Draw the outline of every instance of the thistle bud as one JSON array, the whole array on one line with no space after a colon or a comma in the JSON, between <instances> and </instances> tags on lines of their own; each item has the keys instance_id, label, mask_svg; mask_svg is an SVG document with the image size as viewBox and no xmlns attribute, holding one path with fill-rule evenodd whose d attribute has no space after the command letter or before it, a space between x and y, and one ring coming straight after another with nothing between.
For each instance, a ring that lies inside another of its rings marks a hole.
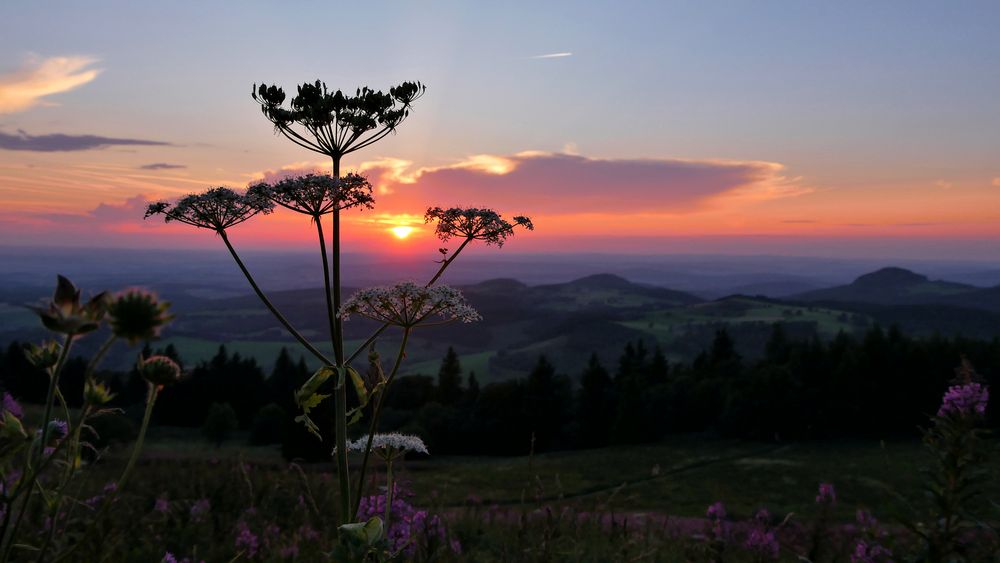
<instances>
[{"instance_id":1,"label":"thistle bud","mask_svg":"<svg viewBox=\"0 0 1000 563\"><path fill-rule=\"evenodd\" d=\"M170 304L164 301L159 301L156 295L139 289L130 289L110 299L107 309L110 325L114 335L125 340L131 344L135 344L140 341L153 339L159 336L160 329L174 317L166 312Z\"/></svg>"},{"instance_id":2,"label":"thistle bud","mask_svg":"<svg viewBox=\"0 0 1000 563\"><path fill-rule=\"evenodd\" d=\"M24 429L21 420L9 411L3 411L0 415L0 452L6 446L8 441L12 442L22 440L28 437Z\"/></svg>"},{"instance_id":3,"label":"thistle bud","mask_svg":"<svg viewBox=\"0 0 1000 563\"><path fill-rule=\"evenodd\" d=\"M61 345L55 341L47 341L40 345L30 344L24 349L25 358L35 367L41 370L45 370L51 368L57 364L59 356L61 352Z\"/></svg>"},{"instance_id":4,"label":"thistle bud","mask_svg":"<svg viewBox=\"0 0 1000 563\"><path fill-rule=\"evenodd\" d=\"M68 279L60 275L57 282L57 287L51 301L45 307L29 307L38 314L44 326L54 332L73 335L79 335L96 330L104 316L106 308L107 295L103 292L90 299L86 304L82 304L80 299L81 293Z\"/></svg>"},{"instance_id":5,"label":"thistle bud","mask_svg":"<svg viewBox=\"0 0 1000 563\"><path fill-rule=\"evenodd\" d=\"M175 383L181 378L181 368L176 362L167 356L156 355L145 359L140 359L138 366L138 370L141 376L149 382L155 385L165 386Z\"/></svg>"}]
</instances>

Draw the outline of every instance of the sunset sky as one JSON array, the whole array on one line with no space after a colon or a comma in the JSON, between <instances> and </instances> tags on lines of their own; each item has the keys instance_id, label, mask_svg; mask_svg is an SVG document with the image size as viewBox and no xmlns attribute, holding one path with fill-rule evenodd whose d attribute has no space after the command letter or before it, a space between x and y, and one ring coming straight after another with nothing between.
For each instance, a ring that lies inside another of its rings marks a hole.
<instances>
[{"instance_id":1,"label":"sunset sky","mask_svg":"<svg viewBox=\"0 0 1000 563\"><path fill-rule=\"evenodd\" d=\"M216 244L211 233L141 220L145 203L219 185L241 188L253 180L329 164L275 134L249 96L253 82L277 83L294 92L295 84L322 78L331 88L388 87L405 80L420 80L429 87L397 134L344 160L347 168L365 173L376 187L377 209L348 214L345 235L349 249L415 253L437 248L421 215L428 205L485 206L534 218L538 230L510 243L511 252L676 252L877 255L881 253L933 258L1000 258L1000 4L993 2L893 2L255 2L5 2L0 9L0 245L194 247ZM233 229L233 239L248 246L275 248L307 247L315 236L304 217L278 214ZM391 231L398 227L414 228L404 240Z\"/></svg>"}]
</instances>

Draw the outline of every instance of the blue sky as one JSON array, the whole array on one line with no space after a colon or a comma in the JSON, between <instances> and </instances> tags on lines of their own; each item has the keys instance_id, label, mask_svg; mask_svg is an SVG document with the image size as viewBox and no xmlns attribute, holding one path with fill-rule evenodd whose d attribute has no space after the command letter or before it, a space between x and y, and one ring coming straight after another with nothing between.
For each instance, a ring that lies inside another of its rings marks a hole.
<instances>
[{"instance_id":1,"label":"blue sky","mask_svg":"<svg viewBox=\"0 0 1000 563\"><path fill-rule=\"evenodd\" d=\"M845 217L873 205L888 205L911 190L929 197L944 185L957 206L939 221L953 224L969 211L995 205L1000 141L1000 44L995 37L1000 18L1000 4L992 2L354 2L95 2L8 3L0 9L0 74L17 72L49 57L91 57L99 76L86 84L50 97L29 110L0 114L0 132L91 134L162 141L179 146L143 157L157 161L182 161L193 178L234 179L312 158L291 145L275 139L249 99L250 83L263 80L286 86L316 78L345 89L364 84L381 87L416 78L429 85L428 94L398 135L359 155L353 165L375 158L403 159L418 167L448 166L472 155L515 155L524 151L569 152L602 159L692 159L781 163L784 176L810 188L806 201L770 203L798 217L815 207L819 216L830 217L829 207L842 204ZM27 162L54 170L78 165L93 154L56 157L0 150L0 165ZM74 199L81 212L98 202L118 203L151 189ZM910 222L933 222L934 198L925 201L927 213L912 212ZM100 159L122 163L127 156L101 151ZM987 226L995 217L983 211L972 219ZM559 58L531 58L551 53L573 53ZM753 224L754 233L767 230L766 224Z\"/></svg>"}]
</instances>

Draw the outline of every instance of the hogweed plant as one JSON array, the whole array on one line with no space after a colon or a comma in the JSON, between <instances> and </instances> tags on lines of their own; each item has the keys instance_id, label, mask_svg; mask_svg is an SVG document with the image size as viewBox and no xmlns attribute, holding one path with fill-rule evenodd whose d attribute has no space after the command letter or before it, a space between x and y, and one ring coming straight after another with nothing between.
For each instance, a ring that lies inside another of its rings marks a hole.
<instances>
[{"instance_id":1,"label":"hogweed plant","mask_svg":"<svg viewBox=\"0 0 1000 563\"><path fill-rule=\"evenodd\" d=\"M533 230L531 219L520 215L508 221L491 209L430 207L425 214L426 223L435 223L435 233L443 243L453 239L459 243L453 252L441 247L437 271L423 286L413 283L362 290L346 301L342 294L341 246L342 212L373 209L372 185L360 174L340 174L343 156L367 147L395 132L427 88L418 82L405 82L384 92L362 87L351 93L329 90L323 82L298 85L297 94L288 99L283 89L274 85L254 85L251 96L276 132L298 146L332 159L332 175L312 174L252 185L243 193L219 187L169 203L150 204L146 216L160 215L168 222L175 222L215 231L259 298L290 334L323 365L295 394L302 413L297 419L318 436L322 436L309 414L326 399L334 396L334 452L339 486L338 522L341 526L355 523L363 493L364 478L378 428L384 398L400 368L411 332L421 327L455 321L470 322L480 318L456 289L435 285L464 248L477 241L499 248L519 228ZM323 353L287 320L256 282L229 239L229 229L256 216L270 214L277 207L308 216L317 236L332 358ZM359 422L367 409L370 414L358 478L352 483L348 465L348 426ZM353 352L345 352L343 322L353 315L374 319L382 325ZM392 369L385 375L373 343L386 330L396 328L403 333ZM375 380L364 379L351 364L364 352ZM384 523L368 522L363 529L374 536L380 534ZM359 404L348 410L348 386L354 389ZM323 228L329 216L330 234Z\"/></svg>"},{"instance_id":2,"label":"hogweed plant","mask_svg":"<svg viewBox=\"0 0 1000 563\"><path fill-rule=\"evenodd\" d=\"M13 397L5 393L0 411L0 551L0 561L29 559L45 560L51 549L54 561L65 558L80 544L73 541L89 534L128 481L139 455L157 395L162 386L176 381L180 374L180 368L168 357L139 358L139 373L149 381L143 421L128 461L120 477L106 486L102 494L86 499L74 499L70 488L75 489L84 466L83 451L94 448L89 441L96 435L90 425L96 418L116 412L107 406L113 397L107 384L98 380L95 373L112 346L119 341L134 345L154 339L172 318L168 312L169 304L142 290L132 289L113 296L103 291L84 303L80 291L66 277L58 276L57 287L51 300L43 306L32 307L45 327L62 338L26 347L25 356L29 363L49 379L42 417L36 430L28 429L23 411ZM81 409L75 417L71 411L60 386L60 379L75 342L107 324L109 335L86 365ZM41 523L41 533L25 523L30 522Z\"/></svg>"}]
</instances>

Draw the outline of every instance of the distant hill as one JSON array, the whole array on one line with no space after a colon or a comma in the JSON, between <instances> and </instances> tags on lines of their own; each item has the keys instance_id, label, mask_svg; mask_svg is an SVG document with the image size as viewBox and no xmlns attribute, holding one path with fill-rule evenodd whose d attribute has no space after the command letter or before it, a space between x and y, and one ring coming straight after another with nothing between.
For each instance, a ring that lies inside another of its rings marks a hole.
<instances>
[{"instance_id":1,"label":"distant hill","mask_svg":"<svg viewBox=\"0 0 1000 563\"><path fill-rule=\"evenodd\" d=\"M931 280L926 276L902 268L888 267L861 276L849 284L830 288L811 291L792 296L789 299L801 301L863 303L886 305L938 304L955 304L955 297L981 292L982 288L955 282Z\"/></svg>"},{"instance_id":2,"label":"distant hill","mask_svg":"<svg viewBox=\"0 0 1000 563\"><path fill-rule=\"evenodd\" d=\"M525 374L543 354L568 375L578 375L593 352L607 365L614 365L625 343L642 339L650 350L659 345L671 361L690 361L709 345L718 329L725 328L734 337L739 353L750 360L760 353L774 323L782 323L791 338L832 338L841 331L857 334L874 324L899 325L904 332L927 336L935 332L989 338L1000 334L1000 287L987 288L933 279L903 268L882 268L843 286L805 292L786 298L760 297L762 285L748 286L746 294L708 300L686 292L632 281L614 274L596 274L561 283L529 285L508 276L459 286L472 306L482 314L484 320L472 326L456 323L417 329L411 336L404 373L434 375L448 346L454 346L466 371L475 371L481 383ZM191 364L211 357L223 342L231 351L254 357L268 370L283 345L302 353L253 294L230 297L203 291L202 280L187 285L171 282L157 287L163 297L174 302L175 319L158 345L174 344ZM295 326L323 350L331 353L322 288L271 291L270 298ZM37 341L46 336L33 313L18 305L0 302L0 345L12 340ZM348 351L356 349L379 324L356 316L344 324ZM395 354L401 330L387 330L377 342L384 363ZM109 359L109 366L125 370L134 363L136 351L119 346ZM81 341L81 351L100 343L100 337ZM11 295L24 300L39 293L26 291ZM353 294L353 288L344 288L345 297Z\"/></svg>"}]
</instances>

